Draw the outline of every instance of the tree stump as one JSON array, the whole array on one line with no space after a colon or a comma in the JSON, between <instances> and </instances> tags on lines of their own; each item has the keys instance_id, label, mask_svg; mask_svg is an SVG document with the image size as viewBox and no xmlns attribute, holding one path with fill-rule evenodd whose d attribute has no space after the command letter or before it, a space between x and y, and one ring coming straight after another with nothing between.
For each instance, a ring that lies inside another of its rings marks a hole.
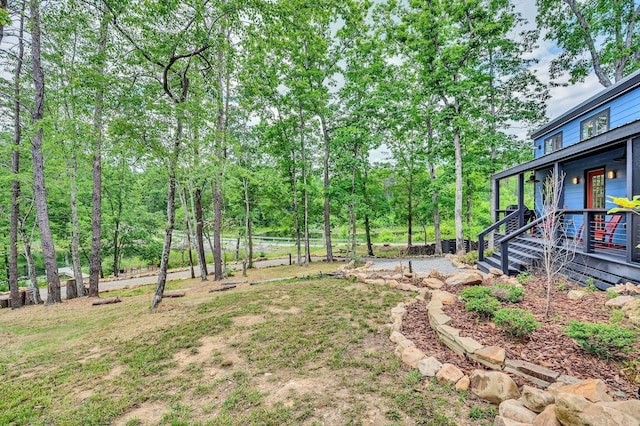
<instances>
[{"instance_id":1,"label":"tree stump","mask_svg":"<svg viewBox=\"0 0 640 426\"><path fill-rule=\"evenodd\" d=\"M120 303L122 300L118 297L111 297L113 298L97 299L92 301L92 306L107 304Z\"/></svg>"},{"instance_id":2,"label":"tree stump","mask_svg":"<svg viewBox=\"0 0 640 426\"><path fill-rule=\"evenodd\" d=\"M163 294L163 298L173 298L184 297L186 294L186 292L182 291L168 291L170 292L166 292Z\"/></svg>"},{"instance_id":3,"label":"tree stump","mask_svg":"<svg viewBox=\"0 0 640 426\"><path fill-rule=\"evenodd\" d=\"M10 296L8 295L4 295L0 296L0 308L8 308L9 306L9 302Z\"/></svg>"}]
</instances>

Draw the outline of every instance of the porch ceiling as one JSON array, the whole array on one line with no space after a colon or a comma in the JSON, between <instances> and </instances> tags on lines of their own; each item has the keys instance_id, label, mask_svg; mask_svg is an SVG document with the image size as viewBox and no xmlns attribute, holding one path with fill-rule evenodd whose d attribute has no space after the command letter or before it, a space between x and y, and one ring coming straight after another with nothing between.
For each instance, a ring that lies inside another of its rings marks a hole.
<instances>
[{"instance_id":1,"label":"porch ceiling","mask_svg":"<svg viewBox=\"0 0 640 426\"><path fill-rule=\"evenodd\" d=\"M580 158L597 151L605 149L612 149L614 145L620 144L624 142L630 137L640 134L640 119L638 119L587 140L571 145L559 150L495 174L493 175L493 179L498 180L506 178L532 170L537 170L546 168L558 163L562 163Z\"/></svg>"}]
</instances>

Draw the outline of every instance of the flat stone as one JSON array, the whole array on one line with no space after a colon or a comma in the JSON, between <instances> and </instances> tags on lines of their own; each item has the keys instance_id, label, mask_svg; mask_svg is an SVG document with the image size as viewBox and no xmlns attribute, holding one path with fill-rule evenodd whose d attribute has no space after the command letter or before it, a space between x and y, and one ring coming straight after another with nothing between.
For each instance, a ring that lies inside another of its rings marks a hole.
<instances>
[{"instance_id":1,"label":"flat stone","mask_svg":"<svg viewBox=\"0 0 640 426\"><path fill-rule=\"evenodd\" d=\"M640 286L635 285L629 282L628 281L625 285L625 289L630 295L637 294L635 295L640 295Z\"/></svg>"},{"instance_id":2,"label":"flat stone","mask_svg":"<svg viewBox=\"0 0 640 426\"><path fill-rule=\"evenodd\" d=\"M444 363L441 368L436 374L436 378L439 382L444 383L454 384L458 382L464 375L464 373L454 365L449 363Z\"/></svg>"},{"instance_id":3,"label":"flat stone","mask_svg":"<svg viewBox=\"0 0 640 426\"><path fill-rule=\"evenodd\" d=\"M415 346L415 345L412 341L408 339L404 339L398 343L394 352L395 356L402 359L402 355L404 351L406 348Z\"/></svg>"},{"instance_id":4,"label":"flat stone","mask_svg":"<svg viewBox=\"0 0 640 426\"><path fill-rule=\"evenodd\" d=\"M423 280L423 284L432 289L439 289L443 287L444 283L440 280L436 278L424 278Z\"/></svg>"},{"instance_id":5,"label":"flat stone","mask_svg":"<svg viewBox=\"0 0 640 426\"><path fill-rule=\"evenodd\" d=\"M363 281L367 284L376 285L386 285L386 280L382 279L365 279L365 281Z\"/></svg>"},{"instance_id":6,"label":"flat stone","mask_svg":"<svg viewBox=\"0 0 640 426\"><path fill-rule=\"evenodd\" d=\"M482 275L478 272L473 271L466 272L462 272L456 273L449 277L445 282L446 285L450 285L454 286L459 285L474 285L481 284L483 280Z\"/></svg>"},{"instance_id":7,"label":"flat stone","mask_svg":"<svg viewBox=\"0 0 640 426\"><path fill-rule=\"evenodd\" d=\"M456 296L446 291L439 290L435 290L431 292L431 300L434 301L439 301L444 305L450 305L455 304L457 300Z\"/></svg>"},{"instance_id":8,"label":"flat stone","mask_svg":"<svg viewBox=\"0 0 640 426\"><path fill-rule=\"evenodd\" d=\"M546 387L555 382L559 374L559 373L544 367L526 361L507 359L505 362L504 370L525 378L542 387Z\"/></svg>"},{"instance_id":9,"label":"flat stone","mask_svg":"<svg viewBox=\"0 0 640 426\"><path fill-rule=\"evenodd\" d=\"M388 339L392 342L397 344L398 343L401 341L406 339L406 338L403 334L399 333L401 332L393 331Z\"/></svg>"},{"instance_id":10,"label":"flat stone","mask_svg":"<svg viewBox=\"0 0 640 426\"><path fill-rule=\"evenodd\" d=\"M452 318L448 316L443 313L437 313L435 314L429 314L430 324L435 325L444 325L450 322Z\"/></svg>"},{"instance_id":11,"label":"flat stone","mask_svg":"<svg viewBox=\"0 0 640 426\"><path fill-rule=\"evenodd\" d=\"M587 401L595 403L596 402L609 402L613 400L607 393L607 386L601 379L589 379L570 385L560 386L554 389L554 392L578 395L584 397Z\"/></svg>"},{"instance_id":12,"label":"flat stone","mask_svg":"<svg viewBox=\"0 0 640 426\"><path fill-rule=\"evenodd\" d=\"M500 416L496 416L495 420L494 421L493 426L531 426L531 424L529 423L523 423Z\"/></svg>"},{"instance_id":13,"label":"flat stone","mask_svg":"<svg viewBox=\"0 0 640 426\"><path fill-rule=\"evenodd\" d=\"M633 296L618 296L618 297L608 300L604 305L608 307L619 308L625 307L624 306L635 299Z\"/></svg>"},{"instance_id":14,"label":"flat stone","mask_svg":"<svg viewBox=\"0 0 640 426\"><path fill-rule=\"evenodd\" d=\"M592 403L580 395L560 392L556 396L556 406L555 413L559 422L564 425L595 425L636 426L640 425L640 421L629 415L621 411L608 407Z\"/></svg>"},{"instance_id":15,"label":"flat stone","mask_svg":"<svg viewBox=\"0 0 640 426\"><path fill-rule=\"evenodd\" d=\"M439 279L443 277L443 275L438 269L434 268L430 271L429 276L430 278L434 278Z\"/></svg>"},{"instance_id":16,"label":"flat stone","mask_svg":"<svg viewBox=\"0 0 640 426\"><path fill-rule=\"evenodd\" d=\"M471 392L480 398L486 400L495 404L499 404L503 401L510 399L516 399L520 396L517 385L507 374L496 371L491 371L475 370L470 377L470 388Z\"/></svg>"},{"instance_id":17,"label":"flat stone","mask_svg":"<svg viewBox=\"0 0 640 426\"><path fill-rule=\"evenodd\" d=\"M547 406L544 411L537 416L533 423L533 426L562 426L558 420L555 413L555 408L556 408L555 404L550 404L552 405Z\"/></svg>"},{"instance_id":18,"label":"flat stone","mask_svg":"<svg viewBox=\"0 0 640 426\"><path fill-rule=\"evenodd\" d=\"M521 392L522 396L521 397L522 404L530 410L536 413L540 413L544 411L546 407L554 403L555 399L552 393L540 390L536 388L526 385L524 385Z\"/></svg>"},{"instance_id":19,"label":"flat stone","mask_svg":"<svg viewBox=\"0 0 640 426\"><path fill-rule=\"evenodd\" d=\"M496 346L486 346L475 351L474 354L477 359L485 361L493 365L503 365L506 357L506 353L504 349L500 347Z\"/></svg>"},{"instance_id":20,"label":"flat stone","mask_svg":"<svg viewBox=\"0 0 640 426\"><path fill-rule=\"evenodd\" d=\"M442 368L442 364L434 357L430 356L422 359L418 363L418 369L423 376L434 377L438 371Z\"/></svg>"},{"instance_id":21,"label":"flat stone","mask_svg":"<svg viewBox=\"0 0 640 426\"><path fill-rule=\"evenodd\" d=\"M403 291L414 292L420 291L418 290L420 289L416 286L412 284L404 283L400 283L397 288Z\"/></svg>"},{"instance_id":22,"label":"flat stone","mask_svg":"<svg viewBox=\"0 0 640 426\"><path fill-rule=\"evenodd\" d=\"M640 400L633 399L635 400L616 401L610 402L599 402L595 404L597 405L607 407L620 411L640 421Z\"/></svg>"},{"instance_id":23,"label":"flat stone","mask_svg":"<svg viewBox=\"0 0 640 426\"><path fill-rule=\"evenodd\" d=\"M494 275L496 276L500 276L504 275L503 271L500 269L494 267L490 267L489 269L489 273Z\"/></svg>"},{"instance_id":24,"label":"flat stone","mask_svg":"<svg viewBox=\"0 0 640 426\"><path fill-rule=\"evenodd\" d=\"M499 408L499 415L506 418L519 422L527 424L532 424L537 416L537 414L527 408L520 402L514 399L509 399L500 403Z\"/></svg>"},{"instance_id":25,"label":"flat stone","mask_svg":"<svg viewBox=\"0 0 640 426\"><path fill-rule=\"evenodd\" d=\"M426 356L423 352L414 346L410 346L405 349L402 354L401 358L404 363L412 368L416 369L420 360L425 358Z\"/></svg>"},{"instance_id":26,"label":"flat stone","mask_svg":"<svg viewBox=\"0 0 640 426\"><path fill-rule=\"evenodd\" d=\"M397 314L403 315L406 313L406 309L404 305L402 303L391 309L391 313L392 315Z\"/></svg>"},{"instance_id":27,"label":"flat stone","mask_svg":"<svg viewBox=\"0 0 640 426\"><path fill-rule=\"evenodd\" d=\"M474 352L484 347L480 343L473 339L468 337L462 337L458 336L455 340L463 349L466 354L474 354Z\"/></svg>"},{"instance_id":28,"label":"flat stone","mask_svg":"<svg viewBox=\"0 0 640 426\"><path fill-rule=\"evenodd\" d=\"M455 389L460 391L464 391L468 390L470 384L470 380L469 376L465 375L464 375L461 379L457 381L455 385Z\"/></svg>"},{"instance_id":29,"label":"flat stone","mask_svg":"<svg viewBox=\"0 0 640 426\"><path fill-rule=\"evenodd\" d=\"M560 375L556 380L556 382L552 386L557 384L558 383L561 385L568 385L578 383L582 381L582 379L577 378L573 376L567 375Z\"/></svg>"},{"instance_id":30,"label":"flat stone","mask_svg":"<svg viewBox=\"0 0 640 426\"><path fill-rule=\"evenodd\" d=\"M579 300L585 297L586 295L587 294L583 291L579 290L570 290L567 294L567 298L571 300Z\"/></svg>"},{"instance_id":31,"label":"flat stone","mask_svg":"<svg viewBox=\"0 0 640 426\"><path fill-rule=\"evenodd\" d=\"M431 300L426 306L428 310L435 309L440 309L440 311L443 307L443 305L441 301L437 300Z\"/></svg>"}]
</instances>

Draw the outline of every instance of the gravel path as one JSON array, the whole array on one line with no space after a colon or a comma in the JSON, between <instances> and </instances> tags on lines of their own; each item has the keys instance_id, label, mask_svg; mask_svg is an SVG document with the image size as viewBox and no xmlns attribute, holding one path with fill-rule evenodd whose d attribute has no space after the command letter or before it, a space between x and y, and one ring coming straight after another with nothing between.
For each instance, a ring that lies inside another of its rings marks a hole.
<instances>
[{"instance_id":1,"label":"gravel path","mask_svg":"<svg viewBox=\"0 0 640 426\"><path fill-rule=\"evenodd\" d=\"M410 261L413 272L429 272L433 269L436 269L444 274L449 274L461 271L464 269L457 268L452 265L451 261L443 257L425 257L423 258L411 258L397 259L375 258L363 258L362 261L371 261L375 264L368 269L394 269L396 265L401 265L408 267Z\"/></svg>"}]
</instances>

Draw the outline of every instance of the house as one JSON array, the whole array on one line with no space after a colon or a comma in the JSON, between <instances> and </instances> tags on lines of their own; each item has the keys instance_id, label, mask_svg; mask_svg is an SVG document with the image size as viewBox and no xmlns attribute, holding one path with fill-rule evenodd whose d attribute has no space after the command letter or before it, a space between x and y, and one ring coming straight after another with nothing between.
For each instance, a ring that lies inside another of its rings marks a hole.
<instances>
[{"instance_id":1,"label":"house","mask_svg":"<svg viewBox=\"0 0 640 426\"><path fill-rule=\"evenodd\" d=\"M534 159L491 176L496 198L493 208L494 224L478 235L482 243L493 233L496 252L490 256L484 256L484 245L480 244L479 268L487 271L491 266L512 274L525 268L535 267L541 257L542 243L536 232L553 218L559 220L562 237L557 239L556 245L570 252L562 273L574 281L583 282L590 280L601 289L623 282L640 283L640 216L632 213L607 214L607 210L617 206L608 202L609 196L630 198L640 194L640 70L569 110L532 133ZM505 206L500 194L501 182L507 179L517 182L517 204ZM564 178L555 206L544 194L545 182L560 175ZM525 199L533 200L533 206L525 206Z\"/></svg>"}]
</instances>

